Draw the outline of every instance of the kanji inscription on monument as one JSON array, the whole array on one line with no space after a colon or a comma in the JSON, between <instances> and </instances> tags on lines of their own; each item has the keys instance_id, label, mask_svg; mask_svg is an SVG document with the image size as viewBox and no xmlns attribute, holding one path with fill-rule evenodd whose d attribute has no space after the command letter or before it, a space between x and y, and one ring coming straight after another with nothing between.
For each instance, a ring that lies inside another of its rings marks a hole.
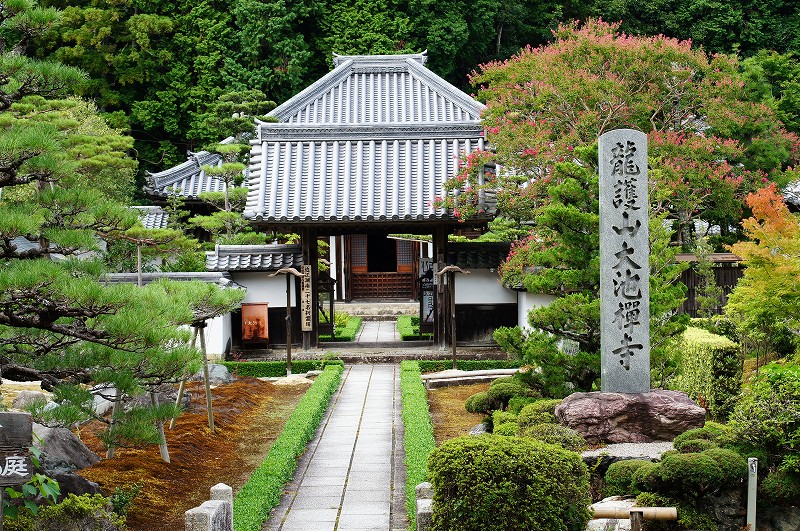
<instances>
[{"instance_id":1,"label":"kanji inscription on monument","mask_svg":"<svg viewBox=\"0 0 800 531\"><path fill-rule=\"evenodd\" d=\"M32 422L30 414L15 412L0 412L0 486L10 486L23 484L33 476L33 464L29 454L29 448L32 443Z\"/></svg>"},{"instance_id":2,"label":"kanji inscription on monument","mask_svg":"<svg viewBox=\"0 0 800 531\"><path fill-rule=\"evenodd\" d=\"M605 392L642 393L650 391L649 276L648 184L647 167L647 136L638 130L621 129L604 133L599 140L600 231L601 369L601 390Z\"/></svg>"}]
</instances>

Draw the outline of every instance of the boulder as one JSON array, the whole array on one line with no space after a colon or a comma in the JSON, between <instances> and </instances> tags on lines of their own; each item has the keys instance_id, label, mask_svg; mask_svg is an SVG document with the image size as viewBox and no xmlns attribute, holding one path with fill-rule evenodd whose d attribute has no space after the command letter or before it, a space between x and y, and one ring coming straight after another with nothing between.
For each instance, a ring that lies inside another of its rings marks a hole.
<instances>
[{"instance_id":1,"label":"boulder","mask_svg":"<svg viewBox=\"0 0 800 531\"><path fill-rule=\"evenodd\" d=\"M49 476L58 482L60 490L59 502L66 498L68 494L72 494L79 496L86 494L92 495L97 494L103 494L98 484L87 479L77 474L71 473L54 473Z\"/></svg>"},{"instance_id":2,"label":"boulder","mask_svg":"<svg viewBox=\"0 0 800 531\"><path fill-rule=\"evenodd\" d=\"M758 529L762 528L777 531L800 531L800 507L768 507L764 508L760 507L757 509Z\"/></svg>"},{"instance_id":3,"label":"boulder","mask_svg":"<svg viewBox=\"0 0 800 531\"><path fill-rule=\"evenodd\" d=\"M208 364L209 374L209 381L211 385L219 385L233 382L234 378L230 373L227 367L220 364L210 363ZM191 377L191 380L196 381L204 381L204 372L202 368L196 374Z\"/></svg>"},{"instance_id":4,"label":"boulder","mask_svg":"<svg viewBox=\"0 0 800 531\"><path fill-rule=\"evenodd\" d=\"M50 399L50 394L41 391L21 390L13 400L12 405L13 408L19 410L25 410L36 402L42 402L47 403Z\"/></svg>"},{"instance_id":5,"label":"boulder","mask_svg":"<svg viewBox=\"0 0 800 531\"><path fill-rule=\"evenodd\" d=\"M484 423L482 423L477 425L470 429L469 434L470 435L475 436L482 435L488 433L487 425Z\"/></svg>"},{"instance_id":6,"label":"boulder","mask_svg":"<svg viewBox=\"0 0 800 531\"><path fill-rule=\"evenodd\" d=\"M100 461L99 456L90 450L76 435L66 428L51 428L35 423L33 426L35 445L42 452L41 467L46 474L51 475L55 473L67 473L93 465Z\"/></svg>"},{"instance_id":7,"label":"boulder","mask_svg":"<svg viewBox=\"0 0 800 531\"><path fill-rule=\"evenodd\" d=\"M93 407L95 414L102 417L113 408L113 401L116 392L114 386L106 384L103 384L92 387L91 391L93 398Z\"/></svg>"},{"instance_id":8,"label":"boulder","mask_svg":"<svg viewBox=\"0 0 800 531\"><path fill-rule=\"evenodd\" d=\"M634 394L603 392L574 393L562 401L555 409L556 418L560 423L577 431L591 444L608 443L671 441L678 435L690 429L702 427L705 421L705 410L692 401L685 393L667 390L654 390L646 393Z\"/></svg>"}]
</instances>

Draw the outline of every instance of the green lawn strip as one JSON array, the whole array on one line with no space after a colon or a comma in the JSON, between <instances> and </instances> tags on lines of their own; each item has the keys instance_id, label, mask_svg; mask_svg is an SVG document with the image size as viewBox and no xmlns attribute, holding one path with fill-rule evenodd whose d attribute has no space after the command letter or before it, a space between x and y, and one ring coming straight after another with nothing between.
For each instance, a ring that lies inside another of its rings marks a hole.
<instances>
[{"instance_id":1,"label":"green lawn strip","mask_svg":"<svg viewBox=\"0 0 800 531\"><path fill-rule=\"evenodd\" d=\"M282 432L273 444L263 462L253 473L234 499L234 527L236 531L259 531L267 518L272 508L278 505L285 484L291 479L299 457L305 451L307 443L312 439L328 405L331 397L338 387L344 367L343 364L331 364L326 367L300 401L287 422Z\"/></svg>"},{"instance_id":2,"label":"green lawn strip","mask_svg":"<svg viewBox=\"0 0 800 531\"><path fill-rule=\"evenodd\" d=\"M418 316L402 315L397 317L397 328L398 334L402 341L424 339L431 339L433 334L429 333L420 334L420 321Z\"/></svg>"},{"instance_id":3,"label":"green lawn strip","mask_svg":"<svg viewBox=\"0 0 800 531\"><path fill-rule=\"evenodd\" d=\"M281 377L286 376L286 361L229 362L225 361L220 363L226 366L231 373L240 376L263 377ZM294 374L299 374L307 372L311 370L319 370L329 365L344 365L342 360L293 360L292 365L292 370Z\"/></svg>"},{"instance_id":4,"label":"green lawn strip","mask_svg":"<svg viewBox=\"0 0 800 531\"><path fill-rule=\"evenodd\" d=\"M409 529L415 529L416 504L415 491L416 485L428 479L427 463L429 454L435 449L435 444L427 399L426 391L421 379L421 374L418 361L402 361L401 366L401 380L402 414L404 426L404 439L406 474L406 487L407 511L410 522Z\"/></svg>"},{"instance_id":5,"label":"green lawn strip","mask_svg":"<svg viewBox=\"0 0 800 531\"><path fill-rule=\"evenodd\" d=\"M520 367L520 362L516 360L457 360L457 368L464 371L483 370L499 369L516 368ZM452 368L452 360L418 360L420 370L424 373L444 371Z\"/></svg>"},{"instance_id":6,"label":"green lawn strip","mask_svg":"<svg viewBox=\"0 0 800 531\"><path fill-rule=\"evenodd\" d=\"M325 334L321 334L319 337L320 341L354 341L363 321L362 317L350 316L345 327L335 327L335 337Z\"/></svg>"}]
</instances>

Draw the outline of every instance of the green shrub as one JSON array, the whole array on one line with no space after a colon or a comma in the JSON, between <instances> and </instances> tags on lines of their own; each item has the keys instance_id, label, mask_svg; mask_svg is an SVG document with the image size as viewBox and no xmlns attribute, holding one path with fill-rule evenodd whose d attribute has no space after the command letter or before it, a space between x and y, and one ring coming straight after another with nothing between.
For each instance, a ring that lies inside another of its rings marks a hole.
<instances>
[{"instance_id":1,"label":"green shrub","mask_svg":"<svg viewBox=\"0 0 800 531\"><path fill-rule=\"evenodd\" d=\"M764 452L768 460L765 465L778 467L800 473L800 461L797 444L800 439L800 384L800 365L792 362L784 365L772 364L763 367L757 381L750 385L737 405L731 417L730 425L737 441Z\"/></svg>"},{"instance_id":2,"label":"green shrub","mask_svg":"<svg viewBox=\"0 0 800 531\"><path fill-rule=\"evenodd\" d=\"M524 407L520 412L518 421L523 429L532 425L546 423L555 423L556 421L554 414L555 407L562 401L559 399L544 399L532 403Z\"/></svg>"},{"instance_id":3,"label":"green shrub","mask_svg":"<svg viewBox=\"0 0 800 531\"><path fill-rule=\"evenodd\" d=\"M776 505L795 505L800 498L800 475L792 472L780 470L774 470L769 472L761 483L759 488L762 495L766 500Z\"/></svg>"},{"instance_id":4,"label":"green shrub","mask_svg":"<svg viewBox=\"0 0 800 531\"><path fill-rule=\"evenodd\" d=\"M286 376L287 370L287 365L285 361L248 361L236 362L224 361L219 363L227 367L231 374L239 376L262 377L281 377ZM293 360L292 365L292 369L293 373L298 374L307 372L311 370L319 370L328 365L344 365L343 361L336 359L325 359L323 360Z\"/></svg>"},{"instance_id":5,"label":"green shrub","mask_svg":"<svg viewBox=\"0 0 800 531\"><path fill-rule=\"evenodd\" d=\"M401 315L403 316L398 316L396 323L398 334L403 341L411 340L428 339L432 339L432 333L420 333L420 320L419 316Z\"/></svg>"},{"instance_id":6,"label":"green shrub","mask_svg":"<svg viewBox=\"0 0 800 531\"><path fill-rule=\"evenodd\" d=\"M678 373L671 385L675 389L683 391L706 408L711 417L717 419L727 418L734 406L741 388L742 362L737 344L728 339L701 329L689 327L683 334L680 344L681 354Z\"/></svg>"},{"instance_id":7,"label":"green shrub","mask_svg":"<svg viewBox=\"0 0 800 531\"><path fill-rule=\"evenodd\" d=\"M234 498L234 525L237 531L260 531L262 524L268 517L271 509L279 503L285 484L291 479L297 464L297 458L305 451L307 443L312 439L328 405L331 397L338 387L343 370L343 365L328 365L302 398L289 418L282 432L270 448L264 460Z\"/></svg>"},{"instance_id":8,"label":"green shrub","mask_svg":"<svg viewBox=\"0 0 800 531\"><path fill-rule=\"evenodd\" d=\"M516 437L519 428L517 422L505 422L500 424L495 424L492 433L498 435Z\"/></svg>"},{"instance_id":9,"label":"green shrub","mask_svg":"<svg viewBox=\"0 0 800 531\"><path fill-rule=\"evenodd\" d=\"M747 476L747 464L746 459L734 451L720 448L713 448L697 453L693 453L669 455L663 458L660 467L660 479L664 484L664 488L658 491L673 489L672 492L680 492L687 496L697 499L712 491L722 488L729 488L744 481Z\"/></svg>"},{"instance_id":10,"label":"green shrub","mask_svg":"<svg viewBox=\"0 0 800 531\"><path fill-rule=\"evenodd\" d=\"M640 490L634 486L634 475L641 467L651 465L651 461L633 459L614 462L608 468L604 477L605 485L603 492L604 497L612 496L635 495L639 494Z\"/></svg>"},{"instance_id":11,"label":"green shrub","mask_svg":"<svg viewBox=\"0 0 800 531\"><path fill-rule=\"evenodd\" d=\"M695 452L718 446L723 447L730 443L733 437L733 431L729 426L714 422L709 421L702 427L689 430L677 436L673 442L675 449L683 453ZM695 441L705 441L711 444L698 443ZM706 446L699 450L692 449Z\"/></svg>"},{"instance_id":12,"label":"green shrub","mask_svg":"<svg viewBox=\"0 0 800 531\"><path fill-rule=\"evenodd\" d=\"M550 444L558 445L567 450L575 452L582 452L587 448L587 444L584 438L576 431L572 429L558 424L549 423L531 425L520 429L520 435L524 437L533 439Z\"/></svg>"},{"instance_id":13,"label":"green shrub","mask_svg":"<svg viewBox=\"0 0 800 531\"><path fill-rule=\"evenodd\" d=\"M589 491L588 472L579 455L561 448L536 441L487 434L477 437L460 437L445 442L431 454L429 462L430 477L434 487L433 530L483 531L517 529L557 531L583 531L589 518Z\"/></svg>"},{"instance_id":14,"label":"green shrub","mask_svg":"<svg viewBox=\"0 0 800 531\"><path fill-rule=\"evenodd\" d=\"M416 503L415 488L417 484L428 480L428 457L435 448L435 444L427 399L427 394L422 380L418 361L402 361L401 366L401 387L402 415L404 427L404 441L406 476L406 492L407 514L410 521L409 529L415 529Z\"/></svg>"},{"instance_id":15,"label":"green shrub","mask_svg":"<svg viewBox=\"0 0 800 531\"><path fill-rule=\"evenodd\" d=\"M496 403L489 398L488 392L484 391L473 394L465 400L465 408L467 412L474 413L483 413L488 414L497 408Z\"/></svg>"},{"instance_id":16,"label":"green shrub","mask_svg":"<svg viewBox=\"0 0 800 531\"><path fill-rule=\"evenodd\" d=\"M515 360L457 360L457 369L465 371L504 369L516 368L520 367L520 362ZM452 360L418 360L419 367L423 373L444 371L452 368Z\"/></svg>"},{"instance_id":17,"label":"green shrub","mask_svg":"<svg viewBox=\"0 0 800 531\"><path fill-rule=\"evenodd\" d=\"M631 479L631 487L635 490L640 492L656 490L660 480L661 462L647 462L639 466L633 473ZM662 459L664 458L664 454L662 454Z\"/></svg>"},{"instance_id":18,"label":"green shrub","mask_svg":"<svg viewBox=\"0 0 800 531\"><path fill-rule=\"evenodd\" d=\"M510 412L499 410L495 410L492 414L492 424L495 426L506 423L511 422L517 423L517 415Z\"/></svg>"},{"instance_id":19,"label":"green shrub","mask_svg":"<svg viewBox=\"0 0 800 531\"><path fill-rule=\"evenodd\" d=\"M513 396L509 401L508 405L507 410L513 413L518 414L524 406L535 402L541 399L536 397L518 396Z\"/></svg>"},{"instance_id":20,"label":"green shrub","mask_svg":"<svg viewBox=\"0 0 800 531\"><path fill-rule=\"evenodd\" d=\"M677 523L677 529L690 529L696 531L719 531L719 527L713 515L707 513L698 509L692 504L680 499L673 498L654 493L646 492L642 492L637 497L637 506L642 507L662 507L673 506L677 508L678 519ZM663 522L651 521L647 523L647 531L674 531L676 528L675 522Z\"/></svg>"},{"instance_id":21,"label":"green shrub","mask_svg":"<svg viewBox=\"0 0 800 531\"><path fill-rule=\"evenodd\" d=\"M70 493L60 504L41 507L33 521L32 529L39 531L61 531L91 529L107 531L120 530L125 528L125 518L112 510L112 506L108 499L99 494L91 495L86 494L80 496Z\"/></svg>"},{"instance_id":22,"label":"green shrub","mask_svg":"<svg viewBox=\"0 0 800 531\"><path fill-rule=\"evenodd\" d=\"M350 341L354 341L361 327L363 320L361 317L351 316L344 314L347 320L340 324L339 314L336 314L334 318L335 322L334 329L334 335L332 336L328 334L320 334L319 339L322 341L336 341L341 342Z\"/></svg>"},{"instance_id":23,"label":"green shrub","mask_svg":"<svg viewBox=\"0 0 800 531\"><path fill-rule=\"evenodd\" d=\"M496 383L490 386L487 392L489 399L495 403L498 409L506 409L511 398L518 396L529 396L535 392L520 382L515 380Z\"/></svg>"}]
</instances>

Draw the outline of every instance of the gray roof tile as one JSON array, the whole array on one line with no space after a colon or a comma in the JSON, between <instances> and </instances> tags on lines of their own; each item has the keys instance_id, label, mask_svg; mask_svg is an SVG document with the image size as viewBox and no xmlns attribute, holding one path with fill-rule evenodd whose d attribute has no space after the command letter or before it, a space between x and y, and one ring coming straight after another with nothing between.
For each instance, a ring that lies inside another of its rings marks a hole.
<instances>
[{"instance_id":1,"label":"gray roof tile","mask_svg":"<svg viewBox=\"0 0 800 531\"><path fill-rule=\"evenodd\" d=\"M279 223L346 221L351 222L427 220L448 217L448 213L433 206L435 199L445 193L443 183L456 173L460 156L485 147L480 117L483 106L424 67L425 54L387 56L337 56L334 70L269 114L281 122L258 122L256 138L252 141L249 189L244 215L248 219Z\"/></svg>"},{"instance_id":2,"label":"gray roof tile","mask_svg":"<svg viewBox=\"0 0 800 531\"><path fill-rule=\"evenodd\" d=\"M298 245L218 245L215 250L206 253L206 270L211 271L274 271L286 267L299 267L302 263L302 248Z\"/></svg>"},{"instance_id":3,"label":"gray roof tile","mask_svg":"<svg viewBox=\"0 0 800 531\"><path fill-rule=\"evenodd\" d=\"M141 222L146 229L165 229L168 225L168 213L158 206L132 206L133 209L139 212Z\"/></svg>"}]
</instances>

